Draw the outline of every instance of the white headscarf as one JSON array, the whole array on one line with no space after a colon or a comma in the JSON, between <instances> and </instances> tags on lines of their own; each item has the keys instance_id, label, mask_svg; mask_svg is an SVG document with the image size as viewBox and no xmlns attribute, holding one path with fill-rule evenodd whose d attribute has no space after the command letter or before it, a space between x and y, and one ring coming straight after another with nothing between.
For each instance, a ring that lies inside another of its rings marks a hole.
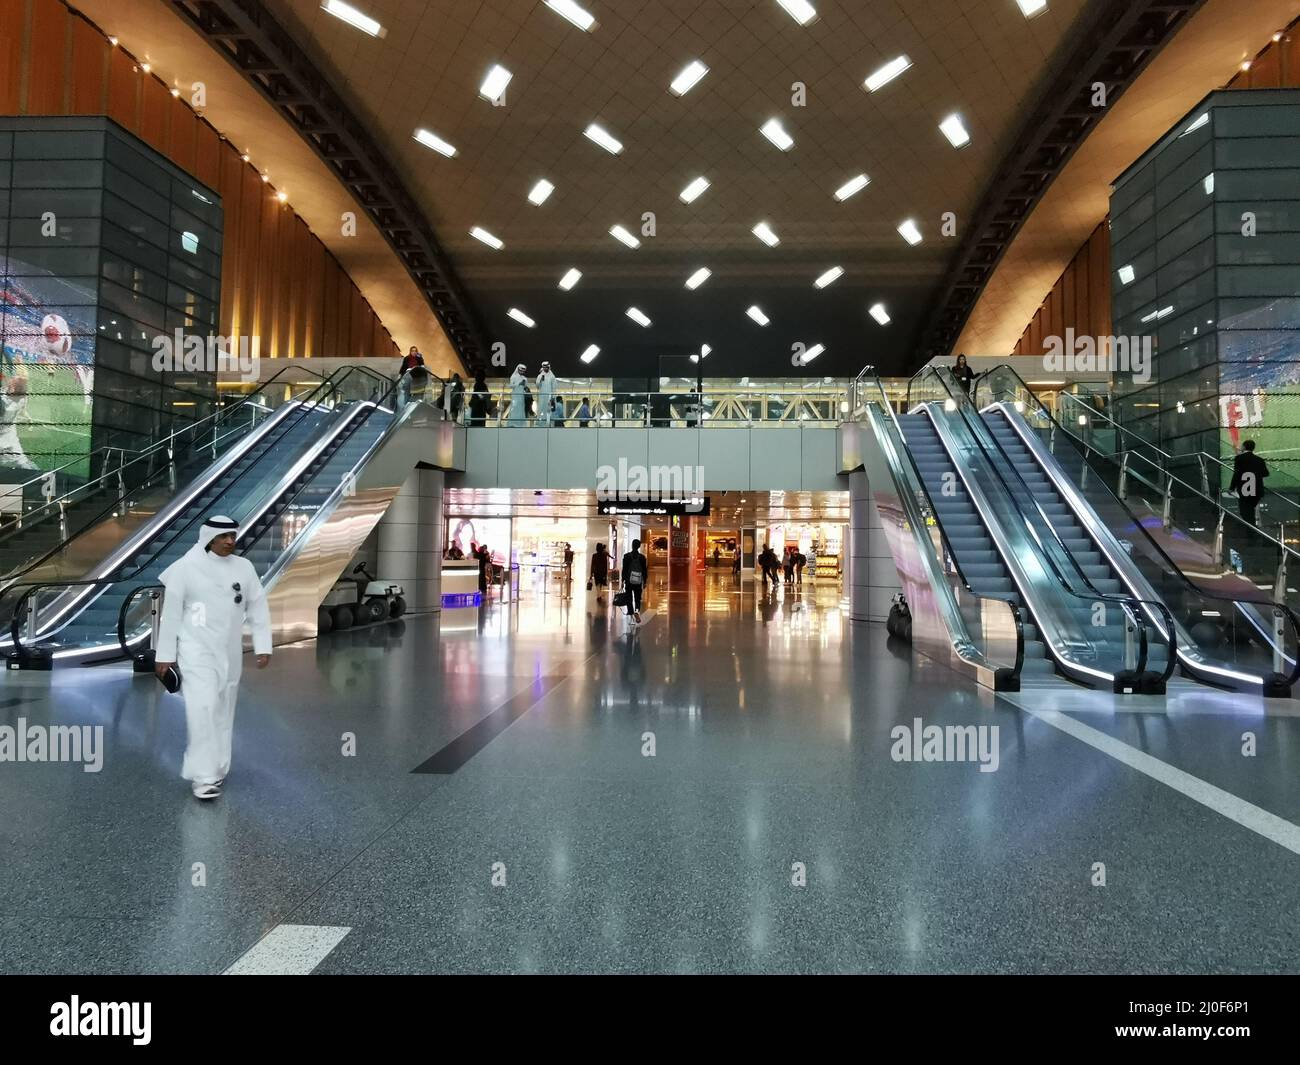
<instances>
[{"instance_id":1,"label":"white headscarf","mask_svg":"<svg viewBox=\"0 0 1300 1065\"><path fill-rule=\"evenodd\" d=\"M239 524L232 519L223 515L215 515L205 519L200 529L197 546L205 552L215 538L230 533L238 534Z\"/></svg>"}]
</instances>

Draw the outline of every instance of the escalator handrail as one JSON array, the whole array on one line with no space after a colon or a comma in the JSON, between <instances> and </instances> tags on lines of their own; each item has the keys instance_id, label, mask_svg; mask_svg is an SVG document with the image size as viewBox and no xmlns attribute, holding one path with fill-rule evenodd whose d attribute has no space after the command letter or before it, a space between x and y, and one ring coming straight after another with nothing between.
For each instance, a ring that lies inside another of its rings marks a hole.
<instances>
[{"instance_id":1,"label":"escalator handrail","mask_svg":"<svg viewBox=\"0 0 1300 1065\"><path fill-rule=\"evenodd\" d=\"M12 584L5 588L3 594L20 590L13 608L9 628L14 650L22 653L23 647L19 634L20 627L26 621L28 600L34 595L42 590L49 588L65 589L82 587L91 588L101 585L110 585L118 582L114 577L88 580L34 582L29 584Z\"/></svg>"},{"instance_id":2,"label":"escalator handrail","mask_svg":"<svg viewBox=\"0 0 1300 1065\"><path fill-rule=\"evenodd\" d=\"M1229 596L1215 594L1202 588L1190 579L1152 536L1145 526L1129 508L1126 502L1113 494L1103 478L1102 485L1123 511L1132 517L1134 526L1139 530L1145 541L1157 554L1168 571L1175 575L1175 579L1200 598L1231 604L1240 612L1244 602L1256 607L1273 606L1286 616L1297 642L1298 649L1288 683L1293 685L1300 680L1300 616L1286 604L1267 599L1244 600ZM1091 452L1112 463L1116 460L1069 433L1027 386L1014 368L1005 363L988 372L988 376L999 370L1011 375L1021 390L1032 397L1034 403L1048 422L1064 433L1065 438L1083 450L1083 460L1087 462L1087 456ZM1261 530L1255 530L1279 547L1283 546ZM1172 614L1166 606L1163 612L1172 624ZM1005 402L992 397L992 402L1001 404ZM1048 471L1044 470L1045 475L1052 477Z\"/></svg>"},{"instance_id":3,"label":"escalator handrail","mask_svg":"<svg viewBox=\"0 0 1300 1065\"><path fill-rule=\"evenodd\" d=\"M124 657L131 657L131 647L126 634L126 615L132 603L142 592L165 591L165 586L159 583L138 586L131 590L125 598L119 611L117 629L118 642Z\"/></svg>"},{"instance_id":4,"label":"escalator handrail","mask_svg":"<svg viewBox=\"0 0 1300 1065\"><path fill-rule=\"evenodd\" d=\"M53 517L60 505L71 502L73 496L116 478L121 478L126 470L142 460L152 461L154 456L163 451L174 448L176 439L210 423L215 438L219 422L238 411L270 409L258 406L253 402L282 375L292 372L306 373L323 380L320 374L304 367L283 367L256 389L229 406L225 406L200 420L188 424L136 452L134 458L111 469L103 471L98 477L88 480L22 515L23 525L0 529L0 543L11 534L28 529L34 516L46 512L46 517ZM148 471L142 480L133 490L146 486L150 480L160 472L170 469L176 462L174 452L163 466ZM48 554L33 562L26 562L18 571L3 575L3 580L20 575L48 559ZM196 434L193 439L195 453L209 444L199 442ZM114 504L110 503L106 509L95 516L90 524L97 522Z\"/></svg>"},{"instance_id":5,"label":"escalator handrail","mask_svg":"<svg viewBox=\"0 0 1300 1065\"><path fill-rule=\"evenodd\" d=\"M954 406L976 445L987 460L986 464L1011 501L1013 507L1024 515L1024 511L1016 502L1017 498L1029 500L1060 554L1064 556L1089 591L1088 595L1081 593L1062 571L1032 523L1026 522L1028 531L1038 545L1040 555L1064 591L1076 599L1094 598L1116 603L1137 628L1139 639L1138 660L1135 670L1138 674L1144 673L1148 654L1146 623L1136 597L1098 591L1058 535L1055 528L994 437L988 434L1003 462L994 462L984 439L987 430L964 389L951 387L948 379L953 377L946 367L924 367L909 382L909 405L912 383L927 375L933 375ZM1169 613L1169 632L1170 650L1162 678L1167 681L1176 666L1175 640L1172 617ZM1010 468L1020 485L1020 492L1014 491L1002 470ZM1151 608L1168 613L1163 603L1152 601Z\"/></svg>"},{"instance_id":6,"label":"escalator handrail","mask_svg":"<svg viewBox=\"0 0 1300 1065\"><path fill-rule=\"evenodd\" d=\"M964 589L975 599L1000 602L1007 606L1012 616L1016 634L1016 653L1012 676L1019 679L1024 663L1025 645L1023 615L1019 606L1013 598L979 592L973 589L953 551L948 535L941 521L912 452L908 447L896 414L873 367L867 366L860 372L854 383L855 391L861 382L865 385L868 372L881 393L878 405L882 407L898 438L903 443L898 452L904 455L913 473L915 482L925 498L925 504L933 518L943 543L945 553ZM863 408L870 401L863 399Z\"/></svg>"}]
</instances>

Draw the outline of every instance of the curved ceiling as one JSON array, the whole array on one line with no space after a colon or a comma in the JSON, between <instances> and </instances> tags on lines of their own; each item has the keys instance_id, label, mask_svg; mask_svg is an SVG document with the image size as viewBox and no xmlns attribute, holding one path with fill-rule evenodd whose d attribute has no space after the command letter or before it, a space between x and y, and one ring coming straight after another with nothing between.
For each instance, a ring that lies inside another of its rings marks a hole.
<instances>
[{"instance_id":1,"label":"curved ceiling","mask_svg":"<svg viewBox=\"0 0 1300 1065\"><path fill-rule=\"evenodd\" d=\"M265 0L264 6L293 36L372 131L429 218L457 275L510 363L550 360L561 375L637 376L658 373L661 358L712 349L705 366L710 374L845 374L870 361L888 373L905 369L958 238L940 235L941 216L971 217L1048 72L1091 7L1088 0L1052 0L1030 19L1015 0L811 0L818 16L803 26L776 0L579 0L597 23L586 33L540 0L355 0L352 5L383 24L385 35L374 38L322 11L321 0ZM479 96L484 75L497 63L513 73L501 107ZM899 54L911 59L910 69L874 93L862 86L868 75ZM618 223L640 237L643 213L654 212L656 232L632 250L608 235ZM710 70L682 97L669 92L670 81L693 59ZM940 133L939 122L956 111L972 137L959 151ZM582 134L595 121L623 142L623 152L611 155ZM788 152L773 146L758 130L775 116L795 140ZM795 371L791 346L797 342L826 348L816 362ZM412 139L422 127L456 146L449 159ZM870 185L841 203L833 192L859 172L869 175ZM556 186L544 204L535 207L526 196L542 177ZM750 232L760 220L769 223L781 242L770 248ZM912 247L896 229L913 218L925 239ZM688 204L678 195L699 175L711 185ZM504 243L495 251L469 235L479 225ZM584 275L572 291L561 291L557 282L572 267ZM713 274L694 292L683 283L700 266ZM813 280L835 265L845 274L819 290ZM882 327L867 314L881 302L892 320ZM643 328L624 314L632 305L652 320ZM530 329L506 315L516 307L537 323ZM577 358L592 343L601 351L588 367ZM806 85L806 105L791 101L794 82ZM753 304L770 319L763 327L745 315Z\"/></svg>"}]
</instances>

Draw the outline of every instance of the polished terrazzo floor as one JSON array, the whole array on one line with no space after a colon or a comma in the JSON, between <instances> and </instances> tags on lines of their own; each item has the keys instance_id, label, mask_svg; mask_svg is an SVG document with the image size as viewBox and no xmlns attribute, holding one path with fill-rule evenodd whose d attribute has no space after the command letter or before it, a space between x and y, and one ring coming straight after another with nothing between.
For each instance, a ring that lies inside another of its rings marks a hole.
<instances>
[{"instance_id":1,"label":"polished terrazzo floor","mask_svg":"<svg viewBox=\"0 0 1300 1065\"><path fill-rule=\"evenodd\" d=\"M655 616L634 636L582 589L424 618L281 649L267 672L247 672L237 720L233 774L219 803L201 807L177 776L183 740L182 707L151 680L116 668L5 676L0 722L103 724L106 763L96 775L72 766L0 763L0 972L224 972L282 925L336 928L316 973L744 971L1039 972L1297 971L1300 857L1286 846L887 642L882 628L848 623L836 588L810 586L766 596L711 576L689 594L650 590ZM1211 693L1170 705L1122 704L1064 688L1030 698L1247 800L1293 825L1300 820L1298 725L1291 706ZM918 717L928 724L998 725L1000 765L894 762L890 729ZM1258 732L1258 755L1241 756L1241 734Z\"/></svg>"}]
</instances>

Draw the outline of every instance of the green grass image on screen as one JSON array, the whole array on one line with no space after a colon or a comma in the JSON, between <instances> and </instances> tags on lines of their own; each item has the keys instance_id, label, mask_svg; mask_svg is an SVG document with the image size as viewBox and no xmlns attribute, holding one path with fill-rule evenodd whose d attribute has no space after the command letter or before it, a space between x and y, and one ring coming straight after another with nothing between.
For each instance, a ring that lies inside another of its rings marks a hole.
<instances>
[{"instance_id":1,"label":"green grass image on screen","mask_svg":"<svg viewBox=\"0 0 1300 1065\"><path fill-rule=\"evenodd\" d=\"M64 473L74 477L88 477L89 452L91 433L91 407L86 405L81 380L70 366L55 364L53 376L48 373L49 366L37 364L28 368L26 409L17 417L16 428L20 444L28 459L42 470L54 469L81 457L82 461L69 467Z\"/></svg>"}]
</instances>

